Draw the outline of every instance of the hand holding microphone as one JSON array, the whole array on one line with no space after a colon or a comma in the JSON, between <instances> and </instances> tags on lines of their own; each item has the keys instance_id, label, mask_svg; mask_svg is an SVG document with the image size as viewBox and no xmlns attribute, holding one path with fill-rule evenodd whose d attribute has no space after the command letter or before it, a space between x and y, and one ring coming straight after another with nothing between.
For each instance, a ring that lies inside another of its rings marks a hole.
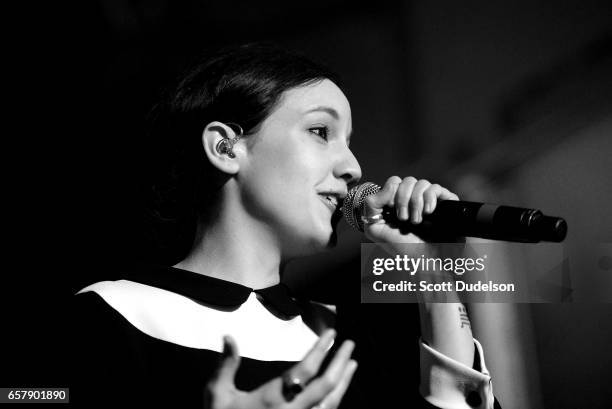
<instances>
[{"instance_id":1,"label":"hand holding microphone","mask_svg":"<svg viewBox=\"0 0 612 409\"><path fill-rule=\"evenodd\" d=\"M464 201L459 201L457 195L439 185L409 177L402 179L393 175L382 188L372 183L364 183L351 189L344 201L343 212L348 224L365 233L367 237L373 240L394 243L415 243L422 242L424 237L435 238L440 242L446 238L466 236L498 240L535 243L541 241L562 242L567 234L567 225L564 219L555 217L545 216L540 210Z\"/></svg>"},{"instance_id":2,"label":"hand holding microphone","mask_svg":"<svg viewBox=\"0 0 612 409\"><path fill-rule=\"evenodd\" d=\"M412 176L402 179L397 176L392 176L387 180L382 189L372 184L363 184L351 189L344 202L344 213L346 218L349 212L358 219L357 224L369 239L377 242L398 243L423 243L423 238L415 233L415 229L404 229L402 225L416 226L422 222L424 216L435 210L438 200L458 200L458 196L437 184L432 184L424 179L418 180ZM349 220L349 224L355 225Z\"/></svg>"}]
</instances>

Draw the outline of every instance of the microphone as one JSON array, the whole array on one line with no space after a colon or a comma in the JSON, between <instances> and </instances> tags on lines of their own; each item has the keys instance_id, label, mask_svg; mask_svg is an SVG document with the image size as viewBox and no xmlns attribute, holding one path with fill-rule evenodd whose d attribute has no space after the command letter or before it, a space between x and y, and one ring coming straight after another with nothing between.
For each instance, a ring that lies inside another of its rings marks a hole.
<instances>
[{"instance_id":1,"label":"microphone","mask_svg":"<svg viewBox=\"0 0 612 409\"><path fill-rule=\"evenodd\" d=\"M565 239L567 232L567 224L563 218L545 216L540 210L466 201L443 200L438 202L435 210L430 214L424 214L421 224L414 225L409 221L398 220L394 209L387 207L383 208L383 217L386 222L393 227L399 228L402 233L412 232L422 237L460 237L464 236L514 242L535 243L542 241L561 242ZM370 182L366 182L351 189L344 200L342 211L347 223L363 233L362 209L366 197L378 192L382 187Z\"/></svg>"}]
</instances>

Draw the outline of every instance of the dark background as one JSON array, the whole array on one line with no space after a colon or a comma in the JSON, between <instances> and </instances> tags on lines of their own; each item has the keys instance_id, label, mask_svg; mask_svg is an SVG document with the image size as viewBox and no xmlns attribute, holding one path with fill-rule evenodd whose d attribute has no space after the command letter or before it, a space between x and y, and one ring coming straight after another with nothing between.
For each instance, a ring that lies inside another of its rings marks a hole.
<instances>
[{"instance_id":1,"label":"dark background","mask_svg":"<svg viewBox=\"0 0 612 409\"><path fill-rule=\"evenodd\" d=\"M421 176L450 186L464 198L539 208L567 219L571 230L565 245L572 285L572 304L493 306L474 311L476 336L484 342L498 395L505 408L603 408L609 403L612 374L612 305L601 302L612 295L612 268L609 264L612 220L607 204L612 200L612 73L612 5L608 1L418 2L371 2L365 5L343 0L296 2L125 1L117 0L71 5L26 6L18 29L5 37L19 52L13 60L21 76L5 76L18 92L9 100L21 113L6 112L20 125L6 137L24 153L8 170L7 200L14 208L5 214L8 241L3 287L3 386L62 386L66 303L72 293L122 266L155 257L143 208L147 178L156 163L156 150L143 132L146 114L159 97L161 89L202 52L222 45L259 40L272 40L327 63L342 76L353 111L354 149L364 171L364 180L382 181L392 174ZM338 250L289 268L285 278L290 285L325 302L337 302L341 284L353 275L360 237L342 225Z\"/></svg>"}]
</instances>

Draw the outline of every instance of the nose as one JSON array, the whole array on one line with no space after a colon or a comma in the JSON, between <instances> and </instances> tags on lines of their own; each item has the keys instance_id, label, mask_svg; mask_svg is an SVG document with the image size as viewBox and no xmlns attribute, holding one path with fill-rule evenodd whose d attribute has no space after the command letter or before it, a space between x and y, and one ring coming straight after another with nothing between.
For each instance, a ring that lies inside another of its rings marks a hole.
<instances>
[{"instance_id":1,"label":"nose","mask_svg":"<svg viewBox=\"0 0 612 409\"><path fill-rule=\"evenodd\" d=\"M349 187L352 185L357 183L361 178L362 174L360 166L356 158L350 149L346 146L344 146L334 169L334 177L343 179Z\"/></svg>"}]
</instances>

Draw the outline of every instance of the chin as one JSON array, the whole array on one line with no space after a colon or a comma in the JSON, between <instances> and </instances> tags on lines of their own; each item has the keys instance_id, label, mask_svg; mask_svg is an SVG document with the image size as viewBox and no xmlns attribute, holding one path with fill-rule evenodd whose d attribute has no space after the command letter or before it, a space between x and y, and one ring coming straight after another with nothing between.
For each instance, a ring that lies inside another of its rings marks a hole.
<instances>
[{"instance_id":1,"label":"chin","mask_svg":"<svg viewBox=\"0 0 612 409\"><path fill-rule=\"evenodd\" d=\"M290 236L293 240L291 247L293 249L292 253L299 257L312 255L324 252L336 247L338 239L337 228L338 220L331 219L333 220L323 223L316 221L311 223L312 228L307 231L302 230L300 235L293 234ZM302 225L309 225L306 223Z\"/></svg>"},{"instance_id":2,"label":"chin","mask_svg":"<svg viewBox=\"0 0 612 409\"><path fill-rule=\"evenodd\" d=\"M311 242L310 248L312 248L314 252L323 252L330 248L334 247L337 241L336 235L334 231L330 231L325 234L319 236Z\"/></svg>"},{"instance_id":3,"label":"chin","mask_svg":"<svg viewBox=\"0 0 612 409\"><path fill-rule=\"evenodd\" d=\"M328 230L315 236L314 236L306 243L300 248L301 254L303 256L308 256L316 254L325 252L331 249L336 246L337 240L337 235L335 230Z\"/></svg>"},{"instance_id":4,"label":"chin","mask_svg":"<svg viewBox=\"0 0 612 409\"><path fill-rule=\"evenodd\" d=\"M324 252L328 250L332 249L337 246L338 238L337 230L335 228L331 229L327 229L324 234L319 237L316 242L312 247L314 248L316 253Z\"/></svg>"}]
</instances>

